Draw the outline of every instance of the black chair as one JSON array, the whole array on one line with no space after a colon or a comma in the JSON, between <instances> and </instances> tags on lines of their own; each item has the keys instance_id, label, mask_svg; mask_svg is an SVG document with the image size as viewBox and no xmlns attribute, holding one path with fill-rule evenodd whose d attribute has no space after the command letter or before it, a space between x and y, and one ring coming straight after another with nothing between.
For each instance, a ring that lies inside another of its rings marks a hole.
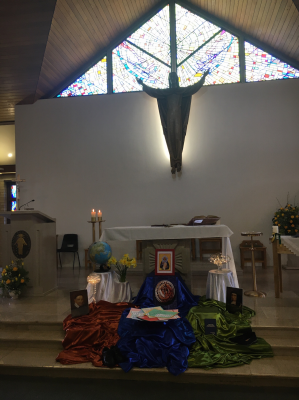
<instances>
[{"instance_id":1,"label":"black chair","mask_svg":"<svg viewBox=\"0 0 299 400\"><path fill-rule=\"evenodd\" d=\"M60 249L56 249L59 255L59 259L61 268L62 268L60 253L66 252L67 253L74 253L73 264L73 268L74 270L75 254L76 253L77 253L79 264L79 268L81 267L80 262L80 260L78 250L78 235L76 234L64 234L62 244Z\"/></svg>"}]
</instances>

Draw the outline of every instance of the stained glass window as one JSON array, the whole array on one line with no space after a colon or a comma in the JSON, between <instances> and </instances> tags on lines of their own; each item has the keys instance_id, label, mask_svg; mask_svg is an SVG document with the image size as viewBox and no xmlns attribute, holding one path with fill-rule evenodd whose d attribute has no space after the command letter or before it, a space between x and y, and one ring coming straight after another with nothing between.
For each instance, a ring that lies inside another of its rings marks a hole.
<instances>
[{"instance_id":1,"label":"stained glass window","mask_svg":"<svg viewBox=\"0 0 299 400\"><path fill-rule=\"evenodd\" d=\"M223 31L217 36L186 60L182 65L178 67L178 72L180 86L185 87L193 84L199 81L204 71L210 68L210 73L206 78L205 85L209 85L229 83L239 82L240 78L239 63L239 57L238 40L235 36L225 31Z\"/></svg>"},{"instance_id":2,"label":"stained glass window","mask_svg":"<svg viewBox=\"0 0 299 400\"><path fill-rule=\"evenodd\" d=\"M16 197L16 185L11 185L11 197L15 199Z\"/></svg>"},{"instance_id":3,"label":"stained glass window","mask_svg":"<svg viewBox=\"0 0 299 400\"><path fill-rule=\"evenodd\" d=\"M164 88L168 87L168 76L171 68L163 64L132 45L125 41L113 50L112 56L113 74L113 92L117 93L122 92L137 91L141 91L142 87L136 82L136 77L140 78L148 85L155 88Z\"/></svg>"},{"instance_id":4,"label":"stained glass window","mask_svg":"<svg viewBox=\"0 0 299 400\"><path fill-rule=\"evenodd\" d=\"M204 72L209 68L210 72L206 78L205 85L211 85L240 82L239 42L237 37L224 30L219 26L210 22L179 5L175 4L177 71L181 88L192 85L200 80ZM171 70L171 59L170 42L175 39L170 37L170 6L167 5L149 20L140 27L115 48L108 51L112 53L112 78L109 74L109 79L112 79L112 89L114 93L137 91L141 91L142 87L136 82L136 78L140 78L149 86L156 88L165 88L169 87L168 76ZM246 82L291 78L299 78L299 70L276 58L245 41ZM67 97L107 93L107 61L105 57L80 77L71 85L60 93L57 97Z\"/></svg>"},{"instance_id":5,"label":"stained glass window","mask_svg":"<svg viewBox=\"0 0 299 400\"><path fill-rule=\"evenodd\" d=\"M113 93L136 91L141 91L142 87L136 82L136 78L140 78L149 86L156 88L166 88L169 86L168 81L168 77L170 70L170 34L169 11L169 6L166 6L152 18L143 25L122 43L112 51L113 85Z\"/></svg>"},{"instance_id":6,"label":"stained glass window","mask_svg":"<svg viewBox=\"0 0 299 400\"><path fill-rule=\"evenodd\" d=\"M57 97L66 97L88 95L99 94L103 94L107 93L107 62L105 57L91 68L84 74L80 77L72 84L60 93Z\"/></svg>"},{"instance_id":7,"label":"stained glass window","mask_svg":"<svg viewBox=\"0 0 299 400\"><path fill-rule=\"evenodd\" d=\"M268 53L245 41L245 54L246 76L246 82L259 81L272 80L292 78L299 78L299 70L292 67L286 63L272 56Z\"/></svg>"},{"instance_id":8,"label":"stained glass window","mask_svg":"<svg viewBox=\"0 0 299 400\"><path fill-rule=\"evenodd\" d=\"M170 31L169 10L169 6L166 6L160 11L152 18L143 25L129 37L127 39L132 43L151 54L152 54L160 60L170 65Z\"/></svg>"},{"instance_id":9,"label":"stained glass window","mask_svg":"<svg viewBox=\"0 0 299 400\"><path fill-rule=\"evenodd\" d=\"M192 13L186 9L176 4L175 10L176 12L176 30L177 52L177 63L179 64L188 56L196 50L217 33L221 32L221 28L215 25Z\"/></svg>"},{"instance_id":10,"label":"stained glass window","mask_svg":"<svg viewBox=\"0 0 299 400\"><path fill-rule=\"evenodd\" d=\"M15 211L17 207L17 203L16 198L17 196L16 185L14 181L7 181L5 182L6 190L7 208L8 211L13 210L11 211Z\"/></svg>"}]
</instances>

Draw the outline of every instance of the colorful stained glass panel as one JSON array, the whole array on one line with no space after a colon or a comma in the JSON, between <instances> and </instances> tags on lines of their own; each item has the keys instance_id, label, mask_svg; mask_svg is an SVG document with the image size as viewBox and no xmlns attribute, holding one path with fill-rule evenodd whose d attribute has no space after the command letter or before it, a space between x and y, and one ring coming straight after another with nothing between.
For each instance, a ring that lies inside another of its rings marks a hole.
<instances>
[{"instance_id":1,"label":"colorful stained glass panel","mask_svg":"<svg viewBox=\"0 0 299 400\"><path fill-rule=\"evenodd\" d=\"M215 34L221 30L221 28L215 25L192 13L186 9L176 4L175 11L176 9L176 30L177 52L177 64L181 63L184 59L196 50Z\"/></svg>"},{"instance_id":2,"label":"colorful stained glass panel","mask_svg":"<svg viewBox=\"0 0 299 400\"><path fill-rule=\"evenodd\" d=\"M11 204L11 211L16 211L17 206L17 202L16 201L12 201Z\"/></svg>"},{"instance_id":3,"label":"colorful stained glass panel","mask_svg":"<svg viewBox=\"0 0 299 400\"><path fill-rule=\"evenodd\" d=\"M286 63L272 56L268 53L245 41L245 55L246 77L246 82L272 80L294 78L299 78L299 70L292 67Z\"/></svg>"},{"instance_id":4,"label":"colorful stained glass panel","mask_svg":"<svg viewBox=\"0 0 299 400\"><path fill-rule=\"evenodd\" d=\"M91 68L84 74L80 77L72 84L60 93L57 97L67 97L87 95L102 94L107 93L107 66L106 57L105 57Z\"/></svg>"},{"instance_id":5,"label":"colorful stained glass panel","mask_svg":"<svg viewBox=\"0 0 299 400\"><path fill-rule=\"evenodd\" d=\"M127 39L131 42L168 64L170 65L170 32L169 11L169 7L168 5L165 7L152 18L143 25L129 37Z\"/></svg>"},{"instance_id":6,"label":"colorful stained glass panel","mask_svg":"<svg viewBox=\"0 0 299 400\"><path fill-rule=\"evenodd\" d=\"M168 76L170 71L170 67L166 66L129 43L125 41L112 51L113 73L113 93L136 91L142 91L142 87L136 82L136 78L140 78L149 86L156 88L168 88Z\"/></svg>"},{"instance_id":7,"label":"colorful stained glass panel","mask_svg":"<svg viewBox=\"0 0 299 400\"><path fill-rule=\"evenodd\" d=\"M11 188L11 196L12 198L16 198L16 185L12 185Z\"/></svg>"},{"instance_id":8,"label":"colorful stained glass panel","mask_svg":"<svg viewBox=\"0 0 299 400\"><path fill-rule=\"evenodd\" d=\"M205 85L209 85L240 82L239 53L238 38L225 31L223 31L192 56L178 68L179 83L182 88L193 84L199 81L203 73L210 68L210 72L205 81Z\"/></svg>"}]
</instances>

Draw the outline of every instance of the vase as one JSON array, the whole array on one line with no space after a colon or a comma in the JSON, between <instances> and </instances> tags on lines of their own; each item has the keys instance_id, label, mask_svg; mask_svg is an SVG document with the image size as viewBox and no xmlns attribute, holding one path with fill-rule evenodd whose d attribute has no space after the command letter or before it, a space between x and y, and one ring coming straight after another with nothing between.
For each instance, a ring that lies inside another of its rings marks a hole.
<instances>
[{"instance_id":1,"label":"vase","mask_svg":"<svg viewBox=\"0 0 299 400\"><path fill-rule=\"evenodd\" d=\"M123 282L122 283L126 282L126 274L122 275L120 275L119 278L119 282Z\"/></svg>"},{"instance_id":2,"label":"vase","mask_svg":"<svg viewBox=\"0 0 299 400\"><path fill-rule=\"evenodd\" d=\"M11 291L8 293L11 298L14 299L18 299L19 293L16 291Z\"/></svg>"}]
</instances>

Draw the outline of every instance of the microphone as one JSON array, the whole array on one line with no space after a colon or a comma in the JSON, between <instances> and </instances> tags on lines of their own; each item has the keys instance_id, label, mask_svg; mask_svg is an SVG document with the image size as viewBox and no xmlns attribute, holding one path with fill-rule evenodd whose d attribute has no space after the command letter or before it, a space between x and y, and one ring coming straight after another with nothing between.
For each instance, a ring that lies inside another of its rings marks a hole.
<instances>
[{"instance_id":1,"label":"microphone","mask_svg":"<svg viewBox=\"0 0 299 400\"><path fill-rule=\"evenodd\" d=\"M18 208L20 209L18 210L21 210L21 207L22 207L29 204L30 203L36 201L34 199L30 201L29 201Z\"/></svg>"}]
</instances>

